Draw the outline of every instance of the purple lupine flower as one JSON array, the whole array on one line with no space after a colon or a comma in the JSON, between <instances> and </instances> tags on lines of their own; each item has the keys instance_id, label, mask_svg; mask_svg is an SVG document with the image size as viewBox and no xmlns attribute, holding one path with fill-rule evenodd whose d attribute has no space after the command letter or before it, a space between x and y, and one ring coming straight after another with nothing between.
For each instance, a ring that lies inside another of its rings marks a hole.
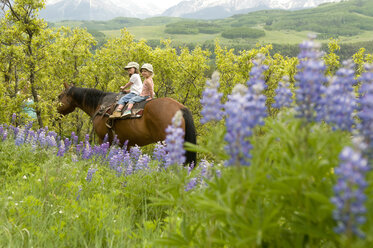
<instances>
[{"instance_id":1,"label":"purple lupine flower","mask_svg":"<svg viewBox=\"0 0 373 248\"><path fill-rule=\"evenodd\" d=\"M248 87L250 88L255 85L260 85L266 89L267 87L265 83L264 74L265 71L268 70L269 67L268 66L263 64L263 63L265 60L265 55L260 53L259 54L258 53L253 61L253 63L254 65L250 71L250 78L248 82L247 83Z\"/></svg>"},{"instance_id":2,"label":"purple lupine flower","mask_svg":"<svg viewBox=\"0 0 373 248\"><path fill-rule=\"evenodd\" d=\"M279 83L278 87L275 91L276 94L274 98L275 102L275 103L271 106L275 108L290 107L293 101L292 97L292 93L290 87L289 78L288 76L284 76L282 81Z\"/></svg>"},{"instance_id":3,"label":"purple lupine flower","mask_svg":"<svg viewBox=\"0 0 373 248\"><path fill-rule=\"evenodd\" d=\"M37 139L40 145L41 146L43 147L47 145L46 136L46 131L45 133L44 129L39 130L41 129L39 129L38 134L39 132L38 138L39 139Z\"/></svg>"},{"instance_id":4,"label":"purple lupine flower","mask_svg":"<svg viewBox=\"0 0 373 248\"><path fill-rule=\"evenodd\" d=\"M82 190L82 189L80 186L79 189L77 193L76 200L78 201L80 198L80 193Z\"/></svg>"},{"instance_id":5,"label":"purple lupine flower","mask_svg":"<svg viewBox=\"0 0 373 248\"><path fill-rule=\"evenodd\" d=\"M139 158L137 163L136 166L135 170L143 170L149 167L148 166L148 165L151 159L147 154L142 154Z\"/></svg>"},{"instance_id":6,"label":"purple lupine flower","mask_svg":"<svg viewBox=\"0 0 373 248\"><path fill-rule=\"evenodd\" d=\"M338 177L336 185L334 187L335 196L331 198L332 203L336 206L336 208L333 213L333 217L337 222L337 226L334 231L339 234L356 235L360 237L364 237L364 233L358 227L365 222L365 217L366 209L364 205L366 198L364 191L367 186L367 183L365 179L365 175L369 168L367 160L363 158L360 151L352 149L351 147L345 147L340 154L341 164L335 169L335 173Z\"/></svg>"},{"instance_id":7,"label":"purple lupine flower","mask_svg":"<svg viewBox=\"0 0 373 248\"><path fill-rule=\"evenodd\" d=\"M63 157L66 151L65 143L64 142L60 142L60 146L58 148L57 156L59 157Z\"/></svg>"},{"instance_id":8,"label":"purple lupine flower","mask_svg":"<svg viewBox=\"0 0 373 248\"><path fill-rule=\"evenodd\" d=\"M203 185L202 186L206 185L205 179L211 179L212 176L211 169L213 166L213 164L208 162L207 160L202 159L198 168L199 170L199 175L196 175L198 176L192 178L185 187L185 191L189 191L193 189L199 185Z\"/></svg>"},{"instance_id":9,"label":"purple lupine flower","mask_svg":"<svg viewBox=\"0 0 373 248\"><path fill-rule=\"evenodd\" d=\"M16 113L14 113L12 114L11 123L14 124L15 124L16 118L17 117Z\"/></svg>"},{"instance_id":10,"label":"purple lupine flower","mask_svg":"<svg viewBox=\"0 0 373 248\"><path fill-rule=\"evenodd\" d=\"M25 136L26 130L23 128L21 128L18 133L15 140L15 144L18 146L20 146L20 145L24 144L25 140Z\"/></svg>"},{"instance_id":11,"label":"purple lupine flower","mask_svg":"<svg viewBox=\"0 0 373 248\"><path fill-rule=\"evenodd\" d=\"M358 101L359 103L359 110L358 116L361 121L357 126L357 128L364 137L366 141L369 145L369 150L372 151L373 147L373 100L372 102L373 96L373 63L365 65L366 72L362 74L359 80L362 84L360 91L361 96ZM372 152L369 153L372 154Z\"/></svg>"},{"instance_id":12,"label":"purple lupine flower","mask_svg":"<svg viewBox=\"0 0 373 248\"><path fill-rule=\"evenodd\" d=\"M36 138L36 134L35 131L31 130L28 132L28 136L25 142L25 143L30 144L32 144L32 146L35 146L36 142L35 143Z\"/></svg>"},{"instance_id":13,"label":"purple lupine flower","mask_svg":"<svg viewBox=\"0 0 373 248\"><path fill-rule=\"evenodd\" d=\"M95 150L95 154L102 157L104 159L105 159L108 153L110 146L109 142L105 142L105 143L100 144L102 145L97 146L97 149Z\"/></svg>"},{"instance_id":14,"label":"purple lupine flower","mask_svg":"<svg viewBox=\"0 0 373 248\"><path fill-rule=\"evenodd\" d=\"M71 139L72 143L76 146L78 143L78 136L75 135L75 132L72 132L71 135Z\"/></svg>"},{"instance_id":15,"label":"purple lupine flower","mask_svg":"<svg viewBox=\"0 0 373 248\"><path fill-rule=\"evenodd\" d=\"M109 167L114 170L116 170L116 168L122 164L123 158L123 154L121 150L119 149L118 148L118 152L114 154L110 157L109 163Z\"/></svg>"},{"instance_id":16,"label":"purple lupine flower","mask_svg":"<svg viewBox=\"0 0 373 248\"><path fill-rule=\"evenodd\" d=\"M295 86L297 87L296 91L297 117L304 118L309 122L318 120L316 113L320 111L321 107L321 100L324 93L324 85L327 81L324 72L326 67L322 59L322 53L320 50L321 45L313 41L313 37L310 37L311 39L302 43L300 46L300 54L297 56L300 60L298 67L298 72L295 76L296 81Z\"/></svg>"},{"instance_id":17,"label":"purple lupine flower","mask_svg":"<svg viewBox=\"0 0 373 248\"><path fill-rule=\"evenodd\" d=\"M226 130L225 141L227 142L226 149L231 158L225 163L228 165L250 165L250 161L251 157L250 152L252 146L248 138L252 136L252 130L255 126L264 124L264 119L266 116L266 108L265 104L266 98L261 92L264 90L265 86L263 85L264 81L257 76L254 77L259 78L257 82L251 80L249 84L250 89L242 85L236 85L231 95L228 96L228 100L225 105L225 110L227 115L226 122Z\"/></svg>"},{"instance_id":18,"label":"purple lupine flower","mask_svg":"<svg viewBox=\"0 0 373 248\"><path fill-rule=\"evenodd\" d=\"M166 168L171 165L174 164L180 164L180 165L184 163L186 159L185 155L185 151L183 147L184 143L184 130L180 127L182 122L182 114L180 110L175 113L175 115L172 120L172 124L167 127L166 130L166 140L165 138L167 156L165 166Z\"/></svg>"},{"instance_id":19,"label":"purple lupine flower","mask_svg":"<svg viewBox=\"0 0 373 248\"><path fill-rule=\"evenodd\" d=\"M134 165L132 161L129 156L129 153L126 153L127 157L126 155L124 160L126 165L126 175L131 175L134 171L135 167L134 169Z\"/></svg>"},{"instance_id":20,"label":"purple lupine flower","mask_svg":"<svg viewBox=\"0 0 373 248\"><path fill-rule=\"evenodd\" d=\"M20 129L17 127L10 126L13 131L13 135L14 139L16 138L18 133Z\"/></svg>"},{"instance_id":21,"label":"purple lupine flower","mask_svg":"<svg viewBox=\"0 0 373 248\"><path fill-rule=\"evenodd\" d=\"M202 95L201 103L203 108L201 111L203 118L201 119L201 123L204 124L210 121L218 121L222 119L222 110L223 104L221 103L221 99L223 95L223 94L218 92L219 82L219 73L215 71L212 75L212 77L211 81L207 81L206 84L207 86L203 92L203 97Z\"/></svg>"},{"instance_id":22,"label":"purple lupine flower","mask_svg":"<svg viewBox=\"0 0 373 248\"><path fill-rule=\"evenodd\" d=\"M163 165L165 164L167 155L166 149L166 145L162 142L157 142L154 149L153 153L153 157Z\"/></svg>"},{"instance_id":23,"label":"purple lupine flower","mask_svg":"<svg viewBox=\"0 0 373 248\"><path fill-rule=\"evenodd\" d=\"M94 168L90 168L87 172L86 180L87 182L91 182L92 180L93 174L98 170Z\"/></svg>"},{"instance_id":24,"label":"purple lupine flower","mask_svg":"<svg viewBox=\"0 0 373 248\"><path fill-rule=\"evenodd\" d=\"M82 152L84 145L83 141L80 141L79 144L76 145L76 154L78 155Z\"/></svg>"},{"instance_id":25,"label":"purple lupine flower","mask_svg":"<svg viewBox=\"0 0 373 248\"><path fill-rule=\"evenodd\" d=\"M88 141L86 141L83 147L82 154L82 159L87 159L91 158L91 157L93 153L92 154L92 149Z\"/></svg>"},{"instance_id":26,"label":"purple lupine flower","mask_svg":"<svg viewBox=\"0 0 373 248\"><path fill-rule=\"evenodd\" d=\"M117 146L119 146L120 142L120 141L117 136L116 134L113 139L112 145Z\"/></svg>"},{"instance_id":27,"label":"purple lupine flower","mask_svg":"<svg viewBox=\"0 0 373 248\"><path fill-rule=\"evenodd\" d=\"M196 177L195 177L191 179L185 187L185 191L187 191L187 192L195 188L198 184L199 179Z\"/></svg>"},{"instance_id":28,"label":"purple lupine flower","mask_svg":"<svg viewBox=\"0 0 373 248\"><path fill-rule=\"evenodd\" d=\"M70 148L72 144L72 143L69 138L65 138L64 143L66 152L67 151L70 149Z\"/></svg>"},{"instance_id":29,"label":"purple lupine flower","mask_svg":"<svg viewBox=\"0 0 373 248\"><path fill-rule=\"evenodd\" d=\"M47 145L50 147L57 147L57 142L54 135L49 135L49 132L48 135L45 137Z\"/></svg>"},{"instance_id":30,"label":"purple lupine flower","mask_svg":"<svg viewBox=\"0 0 373 248\"><path fill-rule=\"evenodd\" d=\"M354 90L352 86L357 83L354 78L355 74L353 69L354 65L351 60L343 62L344 67L338 70L335 77L332 78L329 87L327 87L325 92L325 96L322 100L323 108L318 114L320 115L320 119L322 119L333 126L333 129L337 129L351 131L352 127L355 123L354 118L354 113L357 108L357 100L355 96Z\"/></svg>"},{"instance_id":31,"label":"purple lupine flower","mask_svg":"<svg viewBox=\"0 0 373 248\"><path fill-rule=\"evenodd\" d=\"M134 163L136 163L141 155L142 153L142 152L139 146L136 145L130 148L130 156Z\"/></svg>"},{"instance_id":32,"label":"purple lupine flower","mask_svg":"<svg viewBox=\"0 0 373 248\"><path fill-rule=\"evenodd\" d=\"M5 130L3 133L1 139L2 137L2 141L5 141L7 139L8 131L9 130Z\"/></svg>"},{"instance_id":33,"label":"purple lupine flower","mask_svg":"<svg viewBox=\"0 0 373 248\"><path fill-rule=\"evenodd\" d=\"M252 135L251 128L248 127L247 122L247 118L245 118L248 113L245 111L247 102L246 98L247 88L243 85L238 84L234 88L231 95L228 96L228 100L225 104L225 111L227 115L226 122L226 129L227 131L224 138L227 143L226 149L230 157L229 162L228 160L227 165L236 165L240 164L244 165L248 165L250 164L248 160L251 158L250 151L252 147L251 143L246 139Z\"/></svg>"},{"instance_id":34,"label":"purple lupine flower","mask_svg":"<svg viewBox=\"0 0 373 248\"><path fill-rule=\"evenodd\" d=\"M3 126L1 124L0 126L0 136L1 140L2 140L4 132L5 131Z\"/></svg>"}]
</instances>

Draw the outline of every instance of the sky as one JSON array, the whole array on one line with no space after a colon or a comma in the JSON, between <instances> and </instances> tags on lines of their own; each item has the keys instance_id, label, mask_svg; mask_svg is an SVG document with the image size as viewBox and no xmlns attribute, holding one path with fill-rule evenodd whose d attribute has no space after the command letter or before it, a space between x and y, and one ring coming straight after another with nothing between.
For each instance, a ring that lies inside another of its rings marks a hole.
<instances>
[{"instance_id":1,"label":"sky","mask_svg":"<svg viewBox=\"0 0 373 248\"><path fill-rule=\"evenodd\" d=\"M183 0L155 0L157 1L151 0L141 0L141 3L145 4L152 3L152 4L156 3L160 8L164 10L177 4ZM62 0L47 0L45 1L49 4L57 2ZM124 1L126 0L121 0Z\"/></svg>"}]
</instances>

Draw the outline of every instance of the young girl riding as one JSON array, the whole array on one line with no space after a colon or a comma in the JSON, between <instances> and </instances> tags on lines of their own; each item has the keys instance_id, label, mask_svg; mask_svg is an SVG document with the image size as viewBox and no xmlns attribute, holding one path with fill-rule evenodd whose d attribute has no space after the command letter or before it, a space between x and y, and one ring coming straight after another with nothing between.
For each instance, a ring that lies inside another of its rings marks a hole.
<instances>
[{"instance_id":1,"label":"young girl riding","mask_svg":"<svg viewBox=\"0 0 373 248\"><path fill-rule=\"evenodd\" d=\"M146 63L140 68L141 75L145 78L143 83L143 87L141 92L139 96L136 96L132 98L128 101L129 103L127 107L127 110L123 113L122 117L123 116L131 115L131 110L134 104L134 103L139 102L146 100L150 100L155 97L154 96L154 84L152 79L153 75L153 68L151 64L147 63Z\"/></svg>"},{"instance_id":2,"label":"young girl riding","mask_svg":"<svg viewBox=\"0 0 373 248\"><path fill-rule=\"evenodd\" d=\"M135 62L129 62L125 67L130 77L130 78L129 82L125 85L120 87L121 91L126 93L128 92L127 88L130 87L129 93L123 96L118 102L119 105L113 113L113 114L108 117L111 118L117 118L121 117L121 112L124 106L130 99L134 97L139 96L142 91L143 85L141 79L139 75L139 64Z\"/></svg>"}]
</instances>

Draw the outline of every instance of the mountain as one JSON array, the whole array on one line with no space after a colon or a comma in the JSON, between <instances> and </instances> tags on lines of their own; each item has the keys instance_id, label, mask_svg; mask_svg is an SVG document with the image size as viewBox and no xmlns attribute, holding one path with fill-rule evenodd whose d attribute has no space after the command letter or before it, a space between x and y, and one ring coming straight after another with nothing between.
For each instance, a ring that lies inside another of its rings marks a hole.
<instances>
[{"instance_id":1,"label":"mountain","mask_svg":"<svg viewBox=\"0 0 373 248\"><path fill-rule=\"evenodd\" d=\"M42 10L40 14L42 18L44 18L49 21L68 20L109 20L119 16L143 18L149 17L160 13L160 11L156 4L152 4L142 5L139 1L129 0L124 1L118 0L107 0L103 1L97 0L52 0L47 2L46 8Z\"/></svg>"},{"instance_id":2,"label":"mountain","mask_svg":"<svg viewBox=\"0 0 373 248\"><path fill-rule=\"evenodd\" d=\"M187 1L183 1L176 5L166 10L162 15L167 16L180 17L204 19L216 19L223 18L237 14L251 12L259 10L272 9L282 9L291 10L315 7L326 2L339 2L342 0L264 0L260 1L254 0L189 0Z\"/></svg>"}]
</instances>

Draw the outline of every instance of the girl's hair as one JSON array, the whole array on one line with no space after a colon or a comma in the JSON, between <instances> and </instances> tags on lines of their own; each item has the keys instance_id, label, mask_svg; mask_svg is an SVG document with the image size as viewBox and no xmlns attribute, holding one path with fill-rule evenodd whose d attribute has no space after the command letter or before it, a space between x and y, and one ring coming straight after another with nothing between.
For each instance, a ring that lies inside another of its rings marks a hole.
<instances>
[{"instance_id":1,"label":"girl's hair","mask_svg":"<svg viewBox=\"0 0 373 248\"><path fill-rule=\"evenodd\" d=\"M140 74L138 69L134 67L130 67L132 68L136 69L135 70L134 74ZM129 68L127 69L125 70L127 70L131 69ZM131 75L132 75L132 74L131 73Z\"/></svg>"}]
</instances>

